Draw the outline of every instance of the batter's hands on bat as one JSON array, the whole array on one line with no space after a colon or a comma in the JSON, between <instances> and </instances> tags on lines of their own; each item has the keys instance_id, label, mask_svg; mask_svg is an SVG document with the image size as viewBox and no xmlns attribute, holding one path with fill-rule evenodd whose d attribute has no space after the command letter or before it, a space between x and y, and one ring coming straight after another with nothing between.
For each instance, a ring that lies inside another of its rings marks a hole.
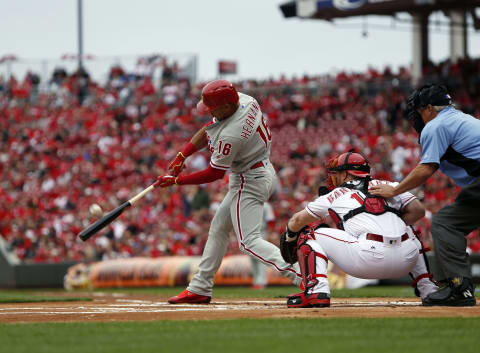
<instances>
[{"instance_id":1,"label":"batter's hands on bat","mask_svg":"<svg viewBox=\"0 0 480 353\"><path fill-rule=\"evenodd\" d=\"M369 188L369 193L373 195L380 196L386 198L391 198L395 196L396 196L395 189L394 187L386 184L379 184Z\"/></svg>"},{"instance_id":2,"label":"batter's hands on bat","mask_svg":"<svg viewBox=\"0 0 480 353\"><path fill-rule=\"evenodd\" d=\"M164 188L164 187L168 187L173 185L177 185L177 178L176 176L168 175L165 175L157 177L157 182L158 186Z\"/></svg>"},{"instance_id":3,"label":"batter's hands on bat","mask_svg":"<svg viewBox=\"0 0 480 353\"><path fill-rule=\"evenodd\" d=\"M175 159L171 162L168 168L168 169L172 174L174 176L178 176L183 169L185 168L184 163L186 159L182 152L178 152Z\"/></svg>"}]
</instances>

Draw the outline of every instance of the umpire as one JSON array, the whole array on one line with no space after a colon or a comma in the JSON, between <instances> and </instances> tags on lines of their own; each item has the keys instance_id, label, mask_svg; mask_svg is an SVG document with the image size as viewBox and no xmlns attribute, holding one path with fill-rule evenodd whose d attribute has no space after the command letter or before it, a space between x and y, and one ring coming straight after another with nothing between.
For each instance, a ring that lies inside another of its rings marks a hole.
<instances>
[{"instance_id":1,"label":"umpire","mask_svg":"<svg viewBox=\"0 0 480 353\"><path fill-rule=\"evenodd\" d=\"M435 247L435 254L439 269L437 275L446 285L423 299L423 305L432 306L476 306L473 283L466 248L467 243L465 236L480 226L480 121L454 108L446 88L440 85L429 85L414 91L409 97L407 103L408 114L419 136L422 152L420 162L403 181L395 187L384 185L372 186L370 193L389 198L420 186L439 169L462 188L453 203L442 208L432 217L431 231Z\"/></svg>"}]
</instances>

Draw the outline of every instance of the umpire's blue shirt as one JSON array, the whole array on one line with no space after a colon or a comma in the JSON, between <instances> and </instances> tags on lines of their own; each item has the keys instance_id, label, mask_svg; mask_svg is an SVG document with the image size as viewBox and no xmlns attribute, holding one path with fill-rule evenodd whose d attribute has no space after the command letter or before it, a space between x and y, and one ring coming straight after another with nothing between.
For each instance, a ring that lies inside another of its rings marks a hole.
<instances>
[{"instance_id":1,"label":"umpire's blue shirt","mask_svg":"<svg viewBox=\"0 0 480 353\"><path fill-rule=\"evenodd\" d=\"M449 177L457 184L462 187L473 183L480 175L480 121L471 116L460 111L451 106L440 111L436 117L427 123L421 133L420 143L422 146L421 164L428 163L434 163L438 164L441 171Z\"/></svg>"}]
</instances>

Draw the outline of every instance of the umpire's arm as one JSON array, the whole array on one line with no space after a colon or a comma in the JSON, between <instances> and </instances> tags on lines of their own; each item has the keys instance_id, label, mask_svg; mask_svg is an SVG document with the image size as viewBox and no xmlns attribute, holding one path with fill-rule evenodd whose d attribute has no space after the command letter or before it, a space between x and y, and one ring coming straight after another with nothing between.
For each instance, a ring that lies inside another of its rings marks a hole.
<instances>
[{"instance_id":1,"label":"umpire's arm","mask_svg":"<svg viewBox=\"0 0 480 353\"><path fill-rule=\"evenodd\" d=\"M435 173L439 166L438 164L434 163L423 163L418 165L410 172L408 176L395 187L385 184L381 184L375 185L369 188L369 192L374 195L381 196L387 199L411 190L421 185L427 181L427 179Z\"/></svg>"}]
</instances>

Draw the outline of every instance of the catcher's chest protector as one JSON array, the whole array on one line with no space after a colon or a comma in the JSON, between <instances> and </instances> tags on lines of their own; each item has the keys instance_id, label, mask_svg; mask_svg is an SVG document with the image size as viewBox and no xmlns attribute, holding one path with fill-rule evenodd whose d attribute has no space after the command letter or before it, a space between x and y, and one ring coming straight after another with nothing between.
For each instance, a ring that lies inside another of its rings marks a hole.
<instances>
[{"instance_id":1,"label":"catcher's chest protector","mask_svg":"<svg viewBox=\"0 0 480 353\"><path fill-rule=\"evenodd\" d=\"M379 215L383 214L387 212L391 212L395 214L400 217L400 214L398 210L389 206L384 198L367 193L364 199L359 193L356 192L351 195L362 205L360 207L350 210L343 218L336 212L332 208L328 209L329 214L330 216L337 226L338 230L339 229L345 230L343 224L349 219L363 212L375 215Z\"/></svg>"}]
</instances>

